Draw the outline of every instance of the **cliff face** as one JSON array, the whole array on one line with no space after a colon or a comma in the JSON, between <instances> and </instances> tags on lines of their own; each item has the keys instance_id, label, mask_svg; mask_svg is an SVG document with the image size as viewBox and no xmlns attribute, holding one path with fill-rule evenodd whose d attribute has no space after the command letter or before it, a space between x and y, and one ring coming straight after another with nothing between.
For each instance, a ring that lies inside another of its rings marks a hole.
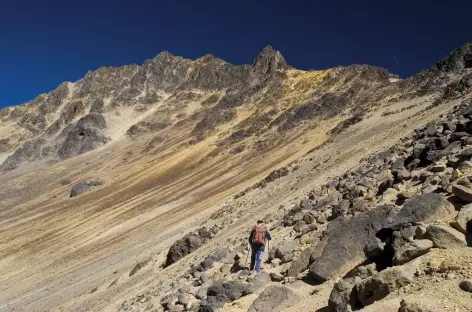
<instances>
[{"instance_id":1,"label":"cliff face","mask_svg":"<svg viewBox=\"0 0 472 312\"><path fill-rule=\"evenodd\" d=\"M233 146L255 136L268 136L277 138L289 131L295 131L308 123L313 123L345 113L349 115L360 114L387 101L438 92L444 86L461 79L471 65L471 44L466 44L435 65L432 69L402 81L380 68L362 65L355 65L318 71L300 71L289 67L281 54L270 47L264 48L251 65L234 66L209 54L193 61L163 52L141 65L131 65L115 68L105 67L89 73L82 79L74 83L63 83L50 93L41 95L29 103L1 110L0 143L0 170L6 171L18 168L21 164L43 160L55 162L87 152L111 142L127 138L145 137L151 142L154 137L181 136L191 145L215 135L220 145L232 150ZM247 142L244 148L253 148L252 142Z\"/></svg>"}]
</instances>

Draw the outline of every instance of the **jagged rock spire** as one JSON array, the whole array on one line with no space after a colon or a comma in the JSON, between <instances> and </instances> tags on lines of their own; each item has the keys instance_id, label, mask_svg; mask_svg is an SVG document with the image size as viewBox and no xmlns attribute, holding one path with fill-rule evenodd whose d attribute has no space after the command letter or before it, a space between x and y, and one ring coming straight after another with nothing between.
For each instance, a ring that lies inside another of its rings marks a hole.
<instances>
[{"instance_id":1,"label":"jagged rock spire","mask_svg":"<svg viewBox=\"0 0 472 312\"><path fill-rule=\"evenodd\" d=\"M472 42L469 42L452 52L445 58L434 65L432 68L443 72L459 72L467 68L472 68Z\"/></svg>"},{"instance_id":2,"label":"jagged rock spire","mask_svg":"<svg viewBox=\"0 0 472 312\"><path fill-rule=\"evenodd\" d=\"M288 68L288 66L284 58L279 51L275 50L270 46L266 46L259 54L255 59L253 63L253 68L255 73L264 74L272 73L278 70L284 70Z\"/></svg>"}]
</instances>

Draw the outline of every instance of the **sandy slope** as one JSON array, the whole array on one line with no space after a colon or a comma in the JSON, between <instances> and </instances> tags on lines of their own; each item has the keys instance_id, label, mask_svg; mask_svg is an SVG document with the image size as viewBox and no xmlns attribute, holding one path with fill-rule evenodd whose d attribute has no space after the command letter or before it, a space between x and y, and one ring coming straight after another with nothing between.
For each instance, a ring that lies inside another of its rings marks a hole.
<instances>
[{"instance_id":1,"label":"sandy slope","mask_svg":"<svg viewBox=\"0 0 472 312\"><path fill-rule=\"evenodd\" d=\"M0 235L4 238L0 247L0 311L43 311L49 309L65 311L115 311L122 301L140 292L154 288L163 281L179 277L182 269L218 247L226 245L231 238L242 236L256 218L276 213L281 205L286 207L308 192L313 186L321 183L329 176L341 173L355 166L362 157L390 145L413 129L446 111L453 103L444 104L429 111L423 111L432 101L428 99L421 99L414 103L406 102L396 104L399 108L417 104L414 108L394 115L380 116L388 108L382 108L338 137L336 141L305 156L300 157L322 141L318 138L326 129L315 129L304 137L261 157L253 156L247 159L237 155L226 155L199 162L206 154L205 146L195 146L189 150L143 156L136 152L136 146L120 142L55 165L50 169L43 169L12 179L0 186L2 199L0 214ZM217 239L175 265L163 270L159 268L169 245L179 237L207 220L226 200L232 213L215 222L226 222L238 216L238 221ZM230 200L234 194L263 178L275 167L289 163L298 158L299 170L235 201ZM63 186L58 182L62 179L77 180L84 177L99 177L107 181L107 187L73 199L68 198L69 185ZM136 263L149 258L153 260L140 273L130 278L128 273ZM328 287L309 299L317 301L311 306L322 308L326 303ZM250 302L241 302L241 312ZM238 162L245 162L244 171L238 166ZM136 159L124 161L126 157Z\"/></svg>"}]
</instances>

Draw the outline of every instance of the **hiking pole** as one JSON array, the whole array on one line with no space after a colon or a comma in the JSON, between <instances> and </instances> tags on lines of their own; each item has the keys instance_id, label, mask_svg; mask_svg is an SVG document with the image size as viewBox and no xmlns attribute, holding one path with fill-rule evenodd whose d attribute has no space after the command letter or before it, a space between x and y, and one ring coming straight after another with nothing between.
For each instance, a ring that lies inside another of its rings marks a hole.
<instances>
[{"instance_id":1,"label":"hiking pole","mask_svg":"<svg viewBox=\"0 0 472 312\"><path fill-rule=\"evenodd\" d=\"M245 267L247 267L248 257L249 259L249 254L251 250L249 242L248 243L248 250L245 263Z\"/></svg>"}]
</instances>

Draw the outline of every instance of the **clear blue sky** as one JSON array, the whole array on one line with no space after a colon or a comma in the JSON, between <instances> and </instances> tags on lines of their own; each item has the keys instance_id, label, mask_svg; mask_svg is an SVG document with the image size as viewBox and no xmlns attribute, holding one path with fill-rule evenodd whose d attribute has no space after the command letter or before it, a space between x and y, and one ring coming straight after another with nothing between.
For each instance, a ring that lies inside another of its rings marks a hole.
<instances>
[{"instance_id":1,"label":"clear blue sky","mask_svg":"<svg viewBox=\"0 0 472 312\"><path fill-rule=\"evenodd\" d=\"M235 1L213 0L206 1L152 0L84 0L78 1L34 0L1 0L0 8L0 107L17 104L30 100L41 93L50 91L63 81L77 81L88 71L103 66L115 66L133 63L140 63L164 50L189 58L195 58L209 53L235 64L250 63L263 46L270 45L282 52L290 65L302 69L318 69L355 63L378 65L404 77L426 68L464 43L472 40L472 1L409 0L385 1L308 1L287 0L283 1L243 0Z\"/></svg>"}]
</instances>

